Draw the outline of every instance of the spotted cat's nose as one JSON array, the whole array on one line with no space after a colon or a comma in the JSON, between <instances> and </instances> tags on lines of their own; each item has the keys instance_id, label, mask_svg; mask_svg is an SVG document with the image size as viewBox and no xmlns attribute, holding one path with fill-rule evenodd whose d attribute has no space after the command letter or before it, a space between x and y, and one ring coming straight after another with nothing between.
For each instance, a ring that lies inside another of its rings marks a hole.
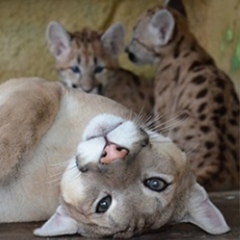
<instances>
[{"instance_id":1,"label":"spotted cat's nose","mask_svg":"<svg viewBox=\"0 0 240 240\"><path fill-rule=\"evenodd\" d=\"M72 84L72 88L77 88L79 87L75 84Z\"/></svg>"},{"instance_id":2,"label":"spotted cat's nose","mask_svg":"<svg viewBox=\"0 0 240 240\"><path fill-rule=\"evenodd\" d=\"M128 57L130 60L131 61L135 63L137 62L137 58L135 54L131 52L128 51Z\"/></svg>"}]
</instances>

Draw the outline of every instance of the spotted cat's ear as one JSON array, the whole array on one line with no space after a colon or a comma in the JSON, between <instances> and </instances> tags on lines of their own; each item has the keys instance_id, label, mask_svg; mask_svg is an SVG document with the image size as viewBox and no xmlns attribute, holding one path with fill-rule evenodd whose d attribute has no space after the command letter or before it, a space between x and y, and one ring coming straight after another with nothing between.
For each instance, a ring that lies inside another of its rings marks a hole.
<instances>
[{"instance_id":1,"label":"spotted cat's ear","mask_svg":"<svg viewBox=\"0 0 240 240\"><path fill-rule=\"evenodd\" d=\"M165 0L164 6L166 7L170 7L176 10L182 14L183 16L187 17L187 13L186 12L185 7L182 0Z\"/></svg>"},{"instance_id":2,"label":"spotted cat's ear","mask_svg":"<svg viewBox=\"0 0 240 240\"><path fill-rule=\"evenodd\" d=\"M53 236L66 235L74 234L78 233L78 226L77 222L66 214L62 206L60 205L52 216L43 226L39 228L34 231L34 235L39 236L45 237L49 236Z\"/></svg>"},{"instance_id":3,"label":"spotted cat's ear","mask_svg":"<svg viewBox=\"0 0 240 240\"><path fill-rule=\"evenodd\" d=\"M187 212L183 222L189 222L196 225L205 231L211 234L217 235L218 234L222 234L228 232L230 229L225 220L222 214L213 204L209 199L207 194L203 187L196 183L191 193L189 201L186 204L187 208Z\"/></svg>"},{"instance_id":4,"label":"spotted cat's ear","mask_svg":"<svg viewBox=\"0 0 240 240\"><path fill-rule=\"evenodd\" d=\"M63 52L69 50L70 40L71 39L69 34L64 28L61 24L55 21L53 21L48 24L48 25L46 33L47 37L48 45L50 52L56 57L60 56Z\"/></svg>"},{"instance_id":5,"label":"spotted cat's ear","mask_svg":"<svg viewBox=\"0 0 240 240\"><path fill-rule=\"evenodd\" d=\"M102 34L101 40L104 46L114 57L118 57L121 52L122 52L124 48L124 44L125 32L124 27L121 23L117 23L113 25Z\"/></svg>"},{"instance_id":6,"label":"spotted cat's ear","mask_svg":"<svg viewBox=\"0 0 240 240\"><path fill-rule=\"evenodd\" d=\"M175 23L175 21L171 13L171 12L166 9L161 9L154 14L151 20L150 26L150 30L151 34L155 37L155 41L157 45L161 46L165 45L170 41L173 34Z\"/></svg>"}]
</instances>

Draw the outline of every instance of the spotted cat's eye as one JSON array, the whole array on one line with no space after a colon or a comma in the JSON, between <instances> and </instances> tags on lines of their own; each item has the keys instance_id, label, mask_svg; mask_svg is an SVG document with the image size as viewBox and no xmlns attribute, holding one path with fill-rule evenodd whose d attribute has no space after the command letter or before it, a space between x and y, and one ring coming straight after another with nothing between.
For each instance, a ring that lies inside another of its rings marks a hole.
<instances>
[{"instance_id":1,"label":"spotted cat's eye","mask_svg":"<svg viewBox=\"0 0 240 240\"><path fill-rule=\"evenodd\" d=\"M94 73L97 73L95 74L100 73L104 70L104 67L98 66L97 66L94 71Z\"/></svg>"},{"instance_id":2,"label":"spotted cat's eye","mask_svg":"<svg viewBox=\"0 0 240 240\"><path fill-rule=\"evenodd\" d=\"M109 195L103 198L99 201L97 206L96 209L96 213L104 213L108 210L110 206L112 201L112 197Z\"/></svg>"},{"instance_id":3,"label":"spotted cat's eye","mask_svg":"<svg viewBox=\"0 0 240 240\"><path fill-rule=\"evenodd\" d=\"M75 73L80 73L80 70L78 66L74 66L69 69L73 70L71 71Z\"/></svg>"},{"instance_id":4,"label":"spotted cat's eye","mask_svg":"<svg viewBox=\"0 0 240 240\"><path fill-rule=\"evenodd\" d=\"M164 190L168 187L169 183L168 183L164 180L161 178L157 178L157 177L155 178L151 178L147 179L144 181L144 185L148 188L153 191L160 192Z\"/></svg>"}]
</instances>

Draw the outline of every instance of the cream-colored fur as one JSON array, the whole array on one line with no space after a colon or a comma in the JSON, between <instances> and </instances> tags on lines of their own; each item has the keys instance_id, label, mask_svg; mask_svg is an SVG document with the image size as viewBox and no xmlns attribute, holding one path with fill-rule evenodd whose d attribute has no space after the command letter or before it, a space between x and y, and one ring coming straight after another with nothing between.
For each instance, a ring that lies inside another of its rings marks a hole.
<instances>
[{"instance_id":1,"label":"cream-colored fur","mask_svg":"<svg viewBox=\"0 0 240 240\"><path fill-rule=\"evenodd\" d=\"M53 236L77 233L89 237L100 237L112 235L122 238L127 238L151 229L156 229L167 223L176 222L192 222L211 234L219 234L227 232L229 228L219 210L210 202L204 189L197 184L190 170L184 153L171 142L171 140L148 130L143 123L139 123L136 117L124 107L106 98L95 95L82 93L73 89L67 90L57 83L51 83L40 79L15 79L1 85L0 90L0 117L8 128L1 128L0 141L1 166L0 173L0 222L16 222L45 220L51 217L43 226L35 231L36 236ZM109 143L113 143L128 151L126 157L115 160L107 165L100 162L106 148ZM14 142L11 149L2 147Z\"/></svg>"}]
</instances>

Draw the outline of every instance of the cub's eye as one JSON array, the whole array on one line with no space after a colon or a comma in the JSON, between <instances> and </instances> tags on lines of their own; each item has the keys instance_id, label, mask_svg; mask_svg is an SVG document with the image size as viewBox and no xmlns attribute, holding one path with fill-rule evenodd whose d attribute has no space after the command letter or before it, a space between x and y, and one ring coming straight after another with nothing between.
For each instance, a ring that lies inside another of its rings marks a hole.
<instances>
[{"instance_id":1,"label":"cub's eye","mask_svg":"<svg viewBox=\"0 0 240 240\"><path fill-rule=\"evenodd\" d=\"M71 71L75 73L80 73L80 70L78 66L74 66L69 69L73 70Z\"/></svg>"},{"instance_id":2,"label":"cub's eye","mask_svg":"<svg viewBox=\"0 0 240 240\"><path fill-rule=\"evenodd\" d=\"M164 190L168 187L169 183L168 183L164 180L160 178L149 178L144 181L144 185L148 188L154 191L159 192L163 191Z\"/></svg>"},{"instance_id":3,"label":"cub's eye","mask_svg":"<svg viewBox=\"0 0 240 240\"><path fill-rule=\"evenodd\" d=\"M97 66L94 71L94 73L101 73L104 69L104 67L98 66Z\"/></svg>"},{"instance_id":4,"label":"cub's eye","mask_svg":"<svg viewBox=\"0 0 240 240\"><path fill-rule=\"evenodd\" d=\"M110 206L112 201L112 197L109 195L105 197L100 200L96 208L96 213L104 213L108 210Z\"/></svg>"}]
</instances>

